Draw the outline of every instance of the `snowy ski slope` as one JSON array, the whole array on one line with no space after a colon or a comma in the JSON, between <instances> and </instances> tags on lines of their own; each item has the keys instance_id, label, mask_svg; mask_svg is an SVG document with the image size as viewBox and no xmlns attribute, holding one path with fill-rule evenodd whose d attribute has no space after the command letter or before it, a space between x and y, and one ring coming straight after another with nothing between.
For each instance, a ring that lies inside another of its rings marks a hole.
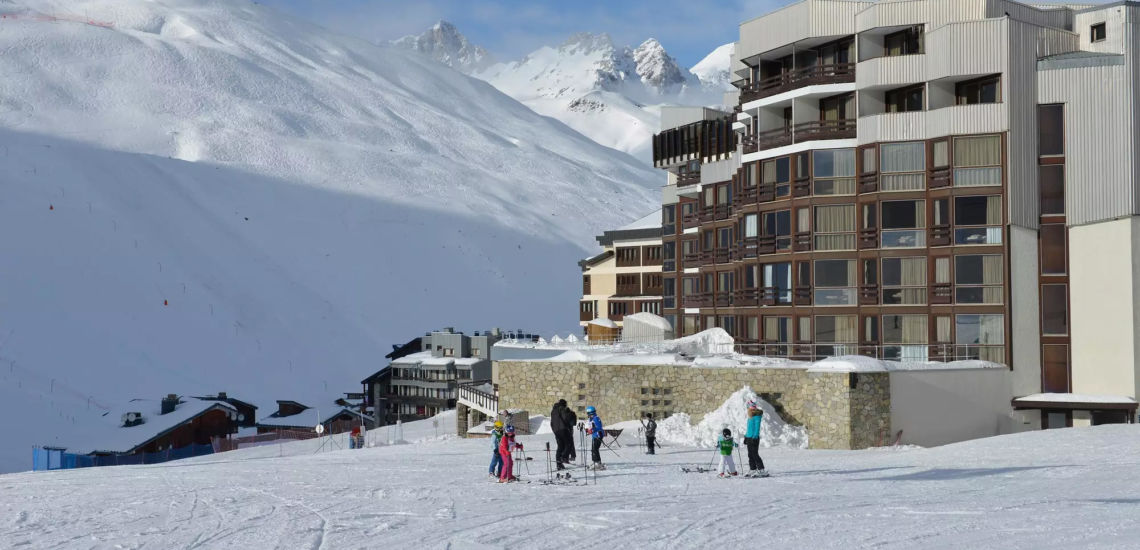
<instances>
[{"instance_id":1,"label":"snowy ski slope","mask_svg":"<svg viewBox=\"0 0 1140 550\"><path fill-rule=\"evenodd\" d=\"M28 469L32 445L62 444L103 406L173 393L196 396L223 391L271 411L277 398L325 407L383 365L391 346L443 325L470 331L499 326L549 334L577 326L578 260L593 252L593 236L654 210L659 175L627 155L598 145L555 120L542 117L492 87L409 52L344 37L246 0L78 0L15 0L0 4L0 205L0 472Z\"/></svg>"},{"instance_id":2,"label":"snowy ski slope","mask_svg":"<svg viewBox=\"0 0 1140 550\"><path fill-rule=\"evenodd\" d=\"M762 455L773 476L767 479L718 479L712 474L681 473L680 467L707 466L712 450L668 445L653 457L644 456L627 435L618 456L603 450L608 467L591 486L543 486L546 435L521 437L530 457L529 484L502 485L488 481L489 441L434 437L427 420L406 428L420 443L313 454L314 441L252 449L165 464L0 476L0 547L114 548L167 547L226 548L731 548L812 549L894 548L1113 549L1135 548L1140 526L1135 520L1140 482L1134 474L1140 445L1136 426L1121 425L1025 433L929 449L847 451L763 450Z\"/></svg>"}]
</instances>

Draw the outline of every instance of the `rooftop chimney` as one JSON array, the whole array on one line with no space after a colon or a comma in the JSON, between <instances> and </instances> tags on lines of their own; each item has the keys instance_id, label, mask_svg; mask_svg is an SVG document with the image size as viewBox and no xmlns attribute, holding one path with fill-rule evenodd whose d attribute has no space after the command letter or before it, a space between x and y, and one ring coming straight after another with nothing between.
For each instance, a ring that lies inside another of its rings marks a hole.
<instances>
[{"instance_id":1,"label":"rooftop chimney","mask_svg":"<svg viewBox=\"0 0 1140 550\"><path fill-rule=\"evenodd\" d=\"M218 392L217 395L217 399L224 401L228 399L227 393L225 392Z\"/></svg>"},{"instance_id":2,"label":"rooftop chimney","mask_svg":"<svg viewBox=\"0 0 1140 550\"><path fill-rule=\"evenodd\" d=\"M169 395L162 399L161 406L161 414L163 415L168 414L174 411L179 403L179 399L177 395L173 394L167 394Z\"/></svg>"}]
</instances>

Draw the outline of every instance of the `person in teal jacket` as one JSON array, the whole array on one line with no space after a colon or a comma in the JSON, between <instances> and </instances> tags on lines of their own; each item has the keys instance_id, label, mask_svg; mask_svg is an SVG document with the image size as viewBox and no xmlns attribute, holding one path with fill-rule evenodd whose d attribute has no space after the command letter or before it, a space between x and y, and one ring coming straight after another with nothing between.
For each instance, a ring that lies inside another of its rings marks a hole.
<instances>
[{"instance_id":1,"label":"person in teal jacket","mask_svg":"<svg viewBox=\"0 0 1140 550\"><path fill-rule=\"evenodd\" d=\"M745 477L763 477L767 475L763 462L758 453L760 438L760 432L763 416L763 411L754 404L750 406L748 413L747 428L744 440L747 448L749 464L749 470Z\"/></svg>"}]
</instances>

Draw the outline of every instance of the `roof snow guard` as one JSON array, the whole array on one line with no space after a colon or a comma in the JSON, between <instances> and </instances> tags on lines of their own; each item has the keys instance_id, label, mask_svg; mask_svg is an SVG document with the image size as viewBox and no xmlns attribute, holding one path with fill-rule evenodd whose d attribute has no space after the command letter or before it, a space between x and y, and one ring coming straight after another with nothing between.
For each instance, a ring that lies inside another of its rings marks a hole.
<instances>
[{"instance_id":1,"label":"roof snow guard","mask_svg":"<svg viewBox=\"0 0 1140 550\"><path fill-rule=\"evenodd\" d=\"M1121 410L1136 411L1139 404L1134 398L1123 396L1089 395L1066 393L1042 393L1013 399L1011 403L1014 409L1028 409L1032 410L1045 409L1095 410Z\"/></svg>"}]
</instances>

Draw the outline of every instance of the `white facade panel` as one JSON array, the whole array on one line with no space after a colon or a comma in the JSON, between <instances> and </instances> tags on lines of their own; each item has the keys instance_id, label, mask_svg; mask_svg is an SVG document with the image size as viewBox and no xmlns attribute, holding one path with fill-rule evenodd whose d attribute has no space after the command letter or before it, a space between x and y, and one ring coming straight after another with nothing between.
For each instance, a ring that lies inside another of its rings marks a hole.
<instances>
[{"instance_id":1,"label":"white facade panel","mask_svg":"<svg viewBox=\"0 0 1140 550\"><path fill-rule=\"evenodd\" d=\"M927 56L923 54L886 57L878 57L858 63L856 71L856 87L861 90L898 88L905 85L926 82L927 78Z\"/></svg>"},{"instance_id":2,"label":"white facade panel","mask_svg":"<svg viewBox=\"0 0 1140 550\"><path fill-rule=\"evenodd\" d=\"M992 19L949 24L927 33L928 78L932 80L950 77L969 77L1006 72L1008 60L1007 51L1008 47L1007 24L1006 19Z\"/></svg>"},{"instance_id":3,"label":"white facade panel","mask_svg":"<svg viewBox=\"0 0 1140 550\"><path fill-rule=\"evenodd\" d=\"M955 135L995 133L1007 131L1008 127L1007 105L1003 103L954 106L928 111L897 113L884 113L860 118L858 122L858 144L862 145L877 142L919 140Z\"/></svg>"},{"instance_id":4,"label":"white facade panel","mask_svg":"<svg viewBox=\"0 0 1140 550\"><path fill-rule=\"evenodd\" d=\"M809 38L824 37L837 37L855 34L855 14L864 7L872 3L853 0L803 0L762 16L745 22L740 25L740 39L737 43L738 58L744 59L771 51Z\"/></svg>"},{"instance_id":5,"label":"white facade panel","mask_svg":"<svg viewBox=\"0 0 1140 550\"><path fill-rule=\"evenodd\" d=\"M929 447L1009 433L1017 430L1011 411L1010 397L1011 393L1010 372L1005 369L970 369L962 370L899 371L890 373L890 400L891 432L902 430L902 443ZM947 418L953 418L954 422L947 422Z\"/></svg>"},{"instance_id":6,"label":"white facade panel","mask_svg":"<svg viewBox=\"0 0 1140 550\"><path fill-rule=\"evenodd\" d=\"M1012 371L1012 387L1014 396L1031 395L1042 392L1041 377L1040 314L1037 283L1039 271L1038 234L1036 230L1011 225L1009 229L1010 299L1010 316Z\"/></svg>"},{"instance_id":7,"label":"white facade panel","mask_svg":"<svg viewBox=\"0 0 1140 550\"><path fill-rule=\"evenodd\" d=\"M727 181L731 180L737 169L740 165L738 156L734 155L728 159L709 163L701 164L700 181L702 185Z\"/></svg>"},{"instance_id":8,"label":"white facade panel","mask_svg":"<svg viewBox=\"0 0 1140 550\"><path fill-rule=\"evenodd\" d=\"M1044 27L1049 27L1061 29L1071 29L1073 22L1073 10L1067 7L1055 6L1037 6L1009 0L989 0L986 12L987 17L999 18L1008 15L1011 19Z\"/></svg>"}]
</instances>

